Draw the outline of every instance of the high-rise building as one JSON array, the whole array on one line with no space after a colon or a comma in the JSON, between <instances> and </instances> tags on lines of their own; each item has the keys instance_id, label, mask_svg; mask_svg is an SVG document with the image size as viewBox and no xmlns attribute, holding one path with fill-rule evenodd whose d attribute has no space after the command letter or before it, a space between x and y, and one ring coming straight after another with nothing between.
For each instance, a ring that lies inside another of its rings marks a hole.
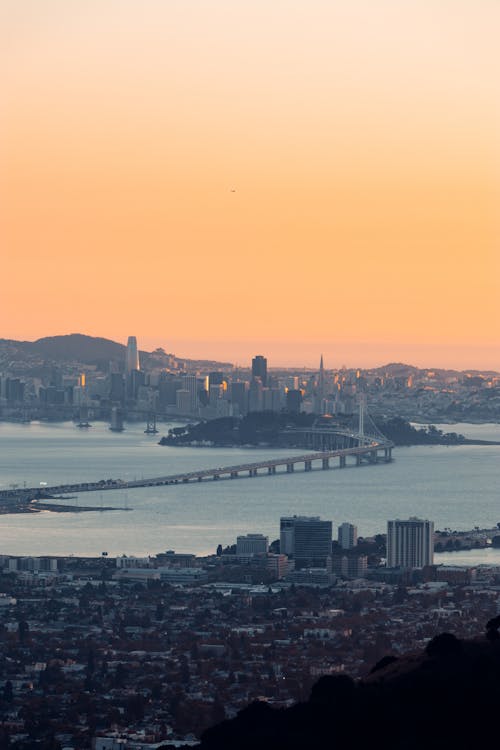
<instances>
[{"instance_id":1,"label":"high-rise building","mask_svg":"<svg viewBox=\"0 0 500 750\"><path fill-rule=\"evenodd\" d=\"M176 407L179 413L184 416L190 414L192 410L192 400L190 391L186 389L178 389L176 392Z\"/></svg>"},{"instance_id":2,"label":"high-rise building","mask_svg":"<svg viewBox=\"0 0 500 750\"><path fill-rule=\"evenodd\" d=\"M260 355L256 355L252 360L252 378L260 378L263 386L265 387L267 384L267 360L264 356Z\"/></svg>"},{"instance_id":3,"label":"high-rise building","mask_svg":"<svg viewBox=\"0 0 500 750\"><path fill-rule=\"evenodd\" d=\"M343 554L332 557L332 573L348 578L353 577L365 577L368 567L368 559L366 555Z\"/></svg>"},{"instance_id":4,"label":"high-rise building","mask_svg":"<svg viewBox=\"0 0 500 750\"><path fill-rule=\"evenodd\" d=\"M127 395L132 398L136 400L140 388L145 385L145 373L142 371L134 369L128 373L127 380Z\"/></svg>"},{"instance_id":5,"label":"high-rise building","mask_svg":"<svg viewBox=\"0 0 500 750\"><path fill-rule=\"evenodd\" d=\"M197 410L199 405L198 402L198 396L199 384L196 375L187 374L182 376L182 390L186 390L190 392L189 412L194 414Z\"/></svg>"},{"instance_id":6,"label":"high-rise building","mask_svg":"<svg viewBox=\"0 0 500 750\"><path fill-rule=\"evenodd\" d=\"M209 388L214 385L222 385L224 382L224 373L219 371L214 372L210 372L208 376L208 384Z\"/></svg>"},{"instance_id":7,"label":"high-rise building","mask_svg":"<svg viewBox=\"0 0 500 750\"><path fill-rule=\"evenodd\" d=\"M296 568L305 567L325 567L327 559L331 554L332 546L332 521L322 521L319 517L294 516L290 517L281 517L280 522L280 552L294 559Z\"/></svg>"},{"instance_id":8,"label":"high-rise building","mask_svg":"<svg viewBox=\"0 0 500 750\"><path fill-rule=\"evenodd\" d=\"M357 527L354 525L346 522L341 524L338 528L338 542L341 548L345 550L351 549L356 546L357 542Z\"/></svg>"},{"instance_id":9,"label":"high-rise building","mask_svg":"<svg viewBox=\"0 0 500 750\"><path fill-rule=\"evenodd\" d=\"M135 370L140 370L139 357L137 345L137 341L135 336L129 336L128 338L126 354L126 373L128 374Z\"/></svg>"},{"instance_id":10,"label":"high-rise building","mask_svg":"<svg viewBox=\"0 0 500 750\"><path fill-rule=\"evenodd\" d=\"M299 389L288 389L286 393L286 411L293 413L300 413L303 399L302 395L302 391Z\"/></svg>"},{"instance_id":11,"label":"high-rise building","mask_svg":"<svg viewBox=\"0 0 500 750\"><path fill-rule=\"evenodd\" d=\"M121 373L111 373L109 379L109 397L111 401L119 402L123 402L125 395L125 386L123 376Z\"/></svg>"},{"instance_id":12,"label":"high-rise building","mask_svg":"<svg viewBox=\"0 0 500 750\"><path fill-rule=\"evenodd\" d=\"M230 399L234 407L237 406L237 411L240 417L246 415L248 411L248 383L243 381L233 381L230 386Z\"/></svg>"},{"instance_id":13,"label":"high-rise building","mask_svg":"<svg viewBox=\"0 0 500 750\"><path fill-rule=\"evenodd\" d=\"M237 536L236 549L236 554L243 556L250 556L262 554L266 554L268 551L269 542L268 537L261 534L247 534L246 536Z\"/></svg>"},{"instance_id":14,"label":"high-rise building","mask_svg":"<svg viewBox=\"0 0 500 750\"><path fill-rule=\"evenodd\" d=\"M260 377L254 377L250 384L248 402L248 408L249 412L259 412L263 410L263 386Z\"/></svg>"},{"instance_id":15,"label":"high-rise building","mask_svg":"<svg viewBox=\"0 0 500 750\"><path fill-rule=\"evenodd\" d=\"M224 390L222 384L217 384L215 385L210 385L208 395L208 402L213 406L218 400L222 399L224 394Z\"/></svg>"},{"instance_id":16,"label":"high-rise building","mask_svg":"<svg viewBox=\"0 0 500 750\"><path fill-rule=\"evenodd\" d=\"M407 520L389 520L387 528L387 567L418 568L433 564L433 547L434 525L432 521L419 519L414 516Z\"/></svg>"},{"instance_id":17,"label":"high-rise building","mask_svg":"<svg viewBox=\"0 0 500 750\"><path fill-rule=\"evenodd\" d=\"M159 393L160 405L164 407L176 404L176 392L183 387L182 384L182 378L178 376L168 373L161 373L159 384Z\"/></svg>"},{"instance_id":18,"label":"high-rise building","mask_svg":"<svg viewBox=\"0 0 500 750\"><path fill-rule=\"evenodd\" d=\"M263 410L268 411L279 412L282 407L282 394L280 388L272 388L268 387L268 388L263 389Z\"/></svg>"}]
</instances>

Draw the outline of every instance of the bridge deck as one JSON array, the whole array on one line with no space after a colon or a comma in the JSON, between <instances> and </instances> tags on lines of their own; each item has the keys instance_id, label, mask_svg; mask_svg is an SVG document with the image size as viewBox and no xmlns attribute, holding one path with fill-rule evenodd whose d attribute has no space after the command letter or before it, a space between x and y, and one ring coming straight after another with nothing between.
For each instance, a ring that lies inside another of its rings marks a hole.
<instances>
[{"instance_id":1,"label":"bridge deck","mask_svg":"<svg viewBox=\"0 0 500 750\"><path fill-rule=\"evenodd\" d=\"M130 481L124 481L119 479L101 480L97 482L89 482L40 487L0 491L0 501L14 500L27 501L41 496L46 497L61 494L158 486L199 481L209 477L217 479L225 476L234 478L245 472L255 476L259 469L275 469L281 466L292 467L303 462L305 466L310 466L313 461L321 461L333 458L346 458L350 456L360 457L370 455L377 457L377 452L383 450L386 461L390 459L390 453L393 443L373 441L362 446L308 453L228 466L212 468L163 476Z\"/></svg>"}]
</instances>

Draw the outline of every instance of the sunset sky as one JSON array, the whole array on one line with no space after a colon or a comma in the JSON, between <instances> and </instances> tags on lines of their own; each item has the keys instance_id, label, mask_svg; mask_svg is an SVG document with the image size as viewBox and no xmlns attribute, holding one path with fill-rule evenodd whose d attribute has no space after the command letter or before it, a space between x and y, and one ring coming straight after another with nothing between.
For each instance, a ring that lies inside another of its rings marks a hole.
<instances>
[{"instance_id":1,"label":"sunset sky","mask_svg":"<svg viewBox=\"0 0 500 750\"><path fill-rule=\"evenodd\" d=\"M212 357L245 364L254 353L266 353L271 365L316 364L322 351L327 367L379 365L392 360L420 365L500 369L500 43L500 2L491 0L0 0L0 60L3 90L0 103L1 337L24 339L79 331L123 341L134 333L142 349L159 346L185 357Z\"/></svg>"}]
</instances>

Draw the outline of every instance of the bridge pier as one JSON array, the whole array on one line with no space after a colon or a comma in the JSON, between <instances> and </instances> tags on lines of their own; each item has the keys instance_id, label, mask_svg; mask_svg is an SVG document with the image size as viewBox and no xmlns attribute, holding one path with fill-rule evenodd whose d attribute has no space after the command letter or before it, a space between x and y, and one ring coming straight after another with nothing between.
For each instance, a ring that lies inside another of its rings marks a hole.
<instances>
[{"instance_id":1,"label":"bridge pier","mask_svg":"<svg viewBox=\"0 0 500 750\"><path fill-rule=\"evenodd\" d=\"M346 457L345 455L341 455L339 458L339 468L345 468L346 464Z\"/></svg>"},{"instance_id":2,"label":"bridge pier","mask_svg":"<svg viewBox=\"0 0 500 750\"><path fill-rule=\"evenodd\" d=\"M249 475L250 477L254 477L257 476L257 469L255 468L251 469L249 469Z\"/></svg>"},{"instance_id":3,"label":"bridge pier","mask_svg":"<svg viewBox=\"0 0 500 750\"><path fill-rule=\"evenodd\" d=\"M236 471L232 471L230 474L230 478L233 479L238 478L238 472Z\"/></svg>"},{"instance_id":4,"label":"bridge pier","mask_svg":"<svg viewBox=\"0 0 500 750\"><path fill-rule=\"evenodd\" d=\"M292 463L287 463L286 465L286 469L287 473L293 473L294 471L294 464Z\"/></svg>"},{"instance_id":5,"label":"bridge pier","mask_svg":"<svg viewBox=\"0 0 500 750\"><path fill-rule=\"evenodd\" d=\"M362 462L362 458L360 454L356 454L356 466L360 466Z\"/></svg>"},{"instance_id":6,"label":"bridge pier","mask_svg":"<svg viewBox=\"0 0 500 750\"><path fill-rule=\"evenodd\" d=\"M304 462L304 470L307 472L312 470L312 461L307 460L307 461Z\"/></svg>"},{"instance_id":7,"label":"bridge pier","mask_svg":"<svg viewBox=\"0 0 500 750\"><path fill-rule=\"evenodd\" d=\"M329 459L327 458L323 458L322 461L322 469L325 470L329 469L330 468Z\"/></svg>"},{"instance_id":8,"label":"bridge pier","mask_svg":"<svg viewBox=\"0 0 500 750\"><path fill-rule=\"evenodd\" d=\"M216 481L220 479L220 475L216 474L213 475L213 480Z\"/></svg>"},{"instance_id":9,"label":"bridge pier","mask_svg":"<svg viewBox=\"0 0 500 750\"><path fill-rule=\"evenodd\" d=\"M197 477L197 481L200 482L202 481L202 477L201 475ZM183 480L186 481L188 480Z\"/></svg>"},{"instance_id":10,"label":"bridge pier","mask_svg":"<svg viewBox=\"0 0 500 750\"><path fill-rule=\"evenodd\" d=\"M377 455L377 451L375 450L370 453L370 459L372 463L377 463L378 458Z\"/></svg>"},{"instance_id":11,"label":"bridge pier","mask_svg":"<svg viewBox=\"0 0 500 750\"><path fill-rule=\"evenodd\" d=\"M384 450L384 459L387 463L388 462L392 461L392 448L390 447L386 447Z\"/></svg>"},{"instance_id":12,"label":"bridge pier","mask_svg":"<svg viewBox=\"0 0 500 750\"><path fill-rule=\"evenodd\" d=\"M269 475L273 475L276 474L276 466L269 466L268 469L268 473Z\"/></svg>"}]
</instances>

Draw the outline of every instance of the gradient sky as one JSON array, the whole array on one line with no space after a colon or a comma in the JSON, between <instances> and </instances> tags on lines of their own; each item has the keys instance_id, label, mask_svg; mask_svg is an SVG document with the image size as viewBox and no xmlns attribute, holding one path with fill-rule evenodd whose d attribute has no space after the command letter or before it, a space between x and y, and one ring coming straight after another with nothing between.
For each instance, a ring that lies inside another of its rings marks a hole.
<instances>
[{"instance_id":1,"label":"gradient sky","mask_svg":"<svg viewBox=\"0 0 500 750\"><path fill-rule=\"evenodd\" d=\"M500 183L500 2L494 0L31 0L0 0L0 62L2 74L0 157L2 272L0 337L28 339L76 331L121 340L134 333L143 349L159 345L182 356L211 356L244 363L257 351L267 354L271 364L314 364L323 350L327 367L403 361L421 365L500 369L500 236L499 213Z\"/></svg>"}]
</instances>

